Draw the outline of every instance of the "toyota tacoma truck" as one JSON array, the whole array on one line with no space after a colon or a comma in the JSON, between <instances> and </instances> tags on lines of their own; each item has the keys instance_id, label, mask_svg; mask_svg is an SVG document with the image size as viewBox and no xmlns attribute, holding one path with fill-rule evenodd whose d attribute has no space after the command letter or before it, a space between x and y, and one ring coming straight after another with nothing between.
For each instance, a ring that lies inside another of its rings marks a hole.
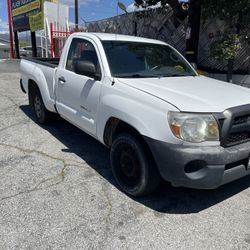
<instances>
[{"instance_id":1,"label":"toyota tacoma truck","mask_svg":"<svg viewBox=\"0 0 250 250\"><path fill-rule=\"evenodd\" d=\"M33 58L22 59L20 64L21 74L21 89L28 94L29 103L33 110L35 118L38 123L44 123L49 121L53 113L57 113L62 117L110 148L110 159L112 172L120 188L126 193L132 196L139 196L147 194L155 189L162 178L175 186L179 186L202 189L212 189L250 174L249 158L250 154L250 89L198 75L194 69L179 52L169 45L161 41L122 35L94 33L74 33L67 40L60 59L56 58L37 59Z\"/></svg>"}]
</instances>

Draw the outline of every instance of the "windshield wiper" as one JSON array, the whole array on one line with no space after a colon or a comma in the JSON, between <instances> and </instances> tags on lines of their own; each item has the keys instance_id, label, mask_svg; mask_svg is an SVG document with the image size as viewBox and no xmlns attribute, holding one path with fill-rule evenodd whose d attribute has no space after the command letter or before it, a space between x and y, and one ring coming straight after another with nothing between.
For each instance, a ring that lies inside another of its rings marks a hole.
<instances>
[{"instance_id":1,"label":"windshield wiper","mask_svg":"<svg viewBox=\"0 0 250 250\"><path fill-rule=\"evenodd\" d=\"M163 75L163 77L183 77L190 76L194 76L196 75L188 74L165 74L167 75Z\"/></svg>"},{"instance_id":2,"label":"windshield wiper","mask_svg":"<svg viewBox=\"0 0 250 250\"><path fill-rule=\"evenodd\" d=\"M148 78L155 77L159 78L163 76L162 75L154 74L145 74L139 73L135 73L133 74L124 74L124 75L122 74L118 75L120 74L115 75L115 77L126 78Z\"/></svg>"}]
</instances>

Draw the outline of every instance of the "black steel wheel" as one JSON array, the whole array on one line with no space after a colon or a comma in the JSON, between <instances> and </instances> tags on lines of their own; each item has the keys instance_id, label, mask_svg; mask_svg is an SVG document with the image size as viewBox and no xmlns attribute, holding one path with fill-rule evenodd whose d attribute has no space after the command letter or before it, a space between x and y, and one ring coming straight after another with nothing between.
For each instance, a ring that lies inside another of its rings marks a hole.
<instances>
[{"instance_id":1,"label":"black steel wheel","mask_svg":"<svg viewBox=\"0 0 250 250\"><path fill-rule=\"evenodd\" d=\"M111 168L114 176L117 182L123 191L128 194L134 196L142 196L147 194L153 191L159 185L160 177L158 171L152 159L141 142L137 139L129 134L119 134L115 139L111 147L110 155L111 161Z\"/></svg>"},{"instance_id":2,"label":"black steel wheel","mask_svg":"<svg viewBox=\"0 0 250 250\"><path fill-rule=\"evenodd\" d=\"M47 110L44 104L40 91L38 87L33 87L29 92L29 102L35 116L35 119L37 123L41 123L42 124L47 122L52 119L53 113Z\"/></svg>"}]
</instances>

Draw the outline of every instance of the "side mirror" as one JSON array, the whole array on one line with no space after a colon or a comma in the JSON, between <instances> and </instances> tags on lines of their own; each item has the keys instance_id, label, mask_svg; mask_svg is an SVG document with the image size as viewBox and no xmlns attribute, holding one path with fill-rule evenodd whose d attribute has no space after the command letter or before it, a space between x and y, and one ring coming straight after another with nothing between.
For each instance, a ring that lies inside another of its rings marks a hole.
<instances>
[{"instance_id":1,"label":"side mirror","mask_svg":"<svg viewBox=\"0 0 250 250\"><path fill-rule=\"evenodd\" d=\"M80 60L77 60L75 63L75 73L82 75L83 75L87 76L96 80L100 80L98 79L101 77L97 76L96 68L93 62Z\"/></svg>"}]
</instances>

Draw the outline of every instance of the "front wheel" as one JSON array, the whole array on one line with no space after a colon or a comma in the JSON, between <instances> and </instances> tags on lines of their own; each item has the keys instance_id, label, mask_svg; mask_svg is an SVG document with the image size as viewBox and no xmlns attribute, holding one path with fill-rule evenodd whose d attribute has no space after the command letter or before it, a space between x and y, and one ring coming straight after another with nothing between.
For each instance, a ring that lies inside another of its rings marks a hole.
<instances>
[{"instance_id":1,"label":"front wheel","mask_svg":"<svg viewBox=\"0 0 250 250\"><path fill-rule=\"evenodd\" d=\"M111 147L110 155L111 161L111 168L114 176L117 182L123 191L128 194L136 197L145 195L155 190L159 183L160 177L157 169L152 158L143 145L139 140L129 134L119 134L115 139Z\"/></svg>"}]
</instances>

